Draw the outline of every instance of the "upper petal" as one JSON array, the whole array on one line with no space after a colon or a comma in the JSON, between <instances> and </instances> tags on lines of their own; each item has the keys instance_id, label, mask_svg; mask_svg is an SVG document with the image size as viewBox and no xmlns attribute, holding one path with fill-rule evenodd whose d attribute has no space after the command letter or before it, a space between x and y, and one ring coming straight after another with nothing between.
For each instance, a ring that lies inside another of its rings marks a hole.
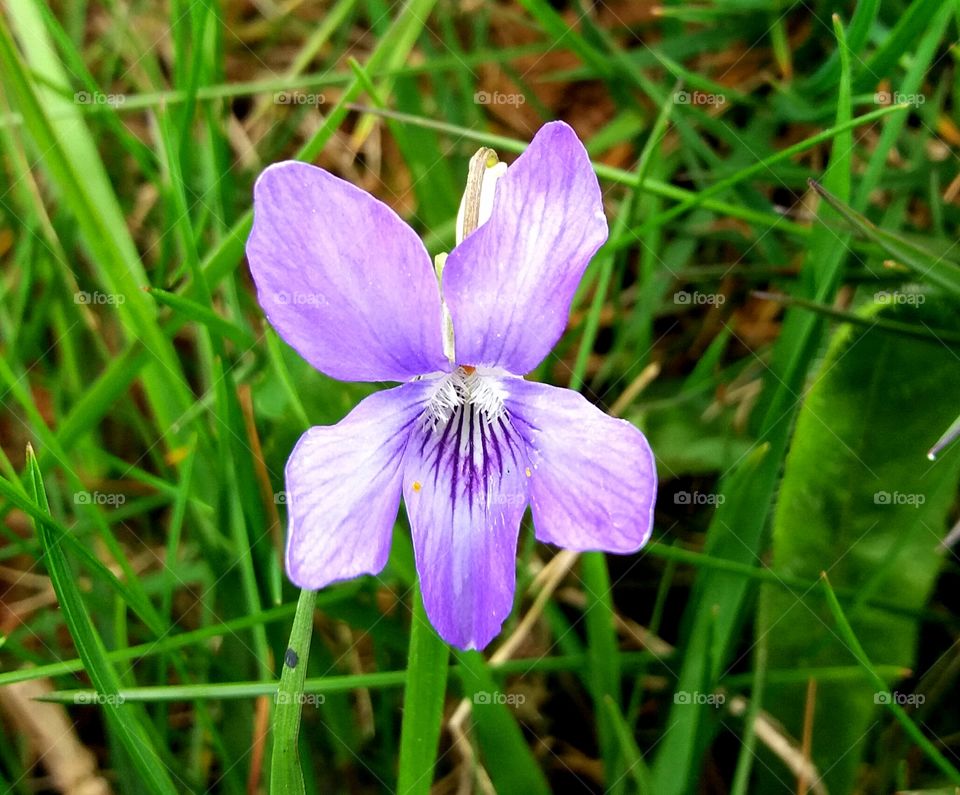
<instances>
[{"instance_id":1,"label":"upper petal","mask_svg":"<svg viewBox=\"0 0 960 795\"><path fill-rule=\"evenodd\" d=\"M573 297L588 262L608 236L599 185L586 152L573 130L562 121L544 125L524 152L497 182L492 213L488 221L471 234L448 255L443 275L443 292L454 323L457 359L460 363L498 365L517 375L531 371L548 353L564 331Z\"/></svg>"},{"instance_id":2,"label":"upper petal","mask_svg":"<svg viewBox=\"0 0 960 795\"><path fill-rule=\"evenodd\" d=\"M413 433L404 460L403 493L412 531L416 562L427 616L444 640L462 649L482 649L494 638L512 609L515 581L516 552L519 527L527 502L525 447L505 416L489 421L470 404L455 409L447 420Z\"/></svg>"},{"instance_id":3,"label":"upper petal","mask_svg":"<svg viewBox=\"0 0 960 795\"><path fill-rule=\"evenodd\" d=\"M428 255L418 236L392 209L362 190L320 168L293 160L269 166L260 176L254 190L254 221L246 250L261 306L279 335L315 367L335 379L357 381L402 380L446 366L441 343L441 308L438 284Z\"/></svg>"},{"instance_id":4,"label":"upper petal","mask_svg":"<svg viewBox=\"0 0 960 795\"><path fill-rule=\"evenodd\" d=\"M597 550L621 553L634 552L645 544L651 534L657 486L657 476L654 456L643 434L629 422L606 415L577 393L566 389L515 379L510 382L506 403L516 426L527 437L532 471L529 485L530 500L537 539L578 551Z\"/></svg>"},{"instance_id":5,"label":"upper petal","mask_svg":"<svg viewBox=\"0 0 960 795\"><path fill-rule=\"evenodd\" d=\"M288 577L301 588L319 589L332 582L382 570L388 558L392 530L399 507L402 457L412 428L422 410L427 390L422 382L415 382L368 396L335 426L316 426L304 432L286 464L288 531L286 558Z\"/></svg>"}]
</instances>

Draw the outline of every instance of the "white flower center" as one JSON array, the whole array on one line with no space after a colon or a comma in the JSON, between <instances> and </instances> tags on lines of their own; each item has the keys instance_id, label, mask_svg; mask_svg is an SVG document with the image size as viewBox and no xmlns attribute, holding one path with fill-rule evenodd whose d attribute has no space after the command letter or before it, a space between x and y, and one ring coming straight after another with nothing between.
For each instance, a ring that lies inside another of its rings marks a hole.
<instances>
[{"instance_id":1,"label":"white flower center","mask_svg":"<svg viewBox=\"0 0 960 795\"><path fill-rule=\"evenodd\" d=\"M487 424L498 419L504 414L504 393L493 376L497 372L492 368L483 368L463 365L437 379L437 386L429 401L427 409L424 413L424 425L432 429L445 426L457 410L463 406L471 406Z\"/></svg>"}]
</instances>

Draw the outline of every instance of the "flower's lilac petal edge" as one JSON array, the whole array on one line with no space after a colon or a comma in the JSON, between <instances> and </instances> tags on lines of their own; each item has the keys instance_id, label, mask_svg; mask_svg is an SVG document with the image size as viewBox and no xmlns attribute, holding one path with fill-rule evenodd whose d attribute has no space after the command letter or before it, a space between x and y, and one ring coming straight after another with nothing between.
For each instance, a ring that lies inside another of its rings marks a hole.
<instances>
[{"instance_id":1,"label":"flower's lilac petal edge","mask_svg":"<svg viewBox=\"0 0 960 795\"><path fill-rule=\"evenodd\" d=\"M443 293L453 319L457 359L462 364L500 366L515 374L524 374L535 368L559 339L567 323L571 302L586 266L608 235L599 185L586 152L573 130L562 121L544 124L524 153L509 167L497 185L491 217L449 254L443 273Z\"/></svg>"},{"instance_id":2,"label":"flower's lilac petal edge","mask_svg":"<svg viewBox=\"0 0 960 795\"><path fill-rule=\"evenodd\" d=\"M410 438L404 461L403 495L411 525L417 567L426 614L443 639L460 649L482 649L496 636L512 608L515 585L516 553L519 527L527 502L525 444L506 420L486 424L469 409L455 414L445 426L421 430Z\"/></svg>"},{"instance_id":3,"label":"flower's lilac petal edge","mask_svg":"<svg viewBox=\"0 0 960 795\"><path fill-rule=\"evenodd\" d=\"M440 295L430 258L416 234L392 209L365 192L320 168L289 160L269 167L260 175L254 190L254 219L246 250L261 307L280 336L316 368L331 377L349 381L403 380L447 366L442 348Z\"/></svg>"},{"instance_id":4,"label":"flower's lilac petal edge","mask_svg":"<svg viewBox=\"0 0 960 795\"><path fill-rule=\"evenodd\" d=\"M403 453L429 391L423 382L415 382L376 393L364 399L337 425L312 427L301 436L286 465L288 528L286 563L288 577L301 588L319 589L332 582L381 571L388 558L392 531L400 501Z\"/></svg>"},{"instance_id":5,"label":"flower's lilac petal edge","mask_svg":"<svg viewBox=\"0 0 960 795\"><path fill-rule=\"evenodd\" d=\"M643 434L629 422L606 415L574 391L511 378L505 403L516 426L528 439L532 476L530 480L530 500L536 536L539 540L577 551L600 550L619 553L631 553L643 546L651 535L657 487L657 474L654 456Z\"/></svg>"}]
</instances>

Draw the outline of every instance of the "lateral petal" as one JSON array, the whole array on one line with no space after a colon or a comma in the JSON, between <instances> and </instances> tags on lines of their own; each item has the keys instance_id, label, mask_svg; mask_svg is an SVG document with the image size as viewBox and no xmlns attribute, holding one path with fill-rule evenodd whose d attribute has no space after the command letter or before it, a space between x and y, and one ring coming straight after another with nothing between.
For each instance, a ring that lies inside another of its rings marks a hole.
<instances>
[{"instance_id":1,"label":"lateral petal","mask_svg":"<svg viewBox=\"0 0 960 795\"><path fill-rule=\"evenodd\" d=\"M530 499L536 536L540 540L578 551L599 550L618 553L635 552L647 542L652 531L657 482L655 458L643 434L629 422L606 415L575 391L511 378L505 403L517 427L528 440L532 474L530 481Z\"/></svg>"},{"instance_id":2,"label":"lateral petal","mask_svg":"<svg viewBox=\"0 0 960 795\"><path fill-rule=\"evenodd\" d=\"M301 588L319 589L332 582L380 572L388 559L392 532L400 501L403 456L412 429L423 409L428 390L421 381L368 395L338 424L307 429L295 447L286 466L288 525L286 565L289 578Z\"/></svg>"}]
</instances>

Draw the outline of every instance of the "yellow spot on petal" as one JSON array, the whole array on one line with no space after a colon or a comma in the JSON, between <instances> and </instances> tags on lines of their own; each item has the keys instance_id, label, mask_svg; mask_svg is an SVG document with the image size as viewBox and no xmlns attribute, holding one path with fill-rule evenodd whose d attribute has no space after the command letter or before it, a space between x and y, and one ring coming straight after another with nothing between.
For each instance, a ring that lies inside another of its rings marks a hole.
<instances>
[{"instance_id":1,"label":"yellow spot on petal","mask_svg":"<svg viewBox=\"0 0 960 795\"><path fill-rule=\"evenodd\" d=\"M476 368L475 366L467 365L461 365L461 368L466 375L471 375L475 372Z\"/></svg>"},{"instance_id":2,"label":"yellow spot on petal","mask_svg":"<svg viewBox=\"0 0 960 795\"><path fill-rule=\"evenodd\" d=\"M420 481L414 481L412 485L412 488L415 493L419 493L422 489L422 485Z\"/></svg>"},{"instance_id":3,"label":"yellow spot on petal","mask_svg":"<svg viewBox=\"0 0 960 795\"><path fill-rule=\"evenodd\" d=\"M532 473L530 468L528 466L525 470L525 473L528 478L532 476Z\"/></svg>"}]
</instances>

